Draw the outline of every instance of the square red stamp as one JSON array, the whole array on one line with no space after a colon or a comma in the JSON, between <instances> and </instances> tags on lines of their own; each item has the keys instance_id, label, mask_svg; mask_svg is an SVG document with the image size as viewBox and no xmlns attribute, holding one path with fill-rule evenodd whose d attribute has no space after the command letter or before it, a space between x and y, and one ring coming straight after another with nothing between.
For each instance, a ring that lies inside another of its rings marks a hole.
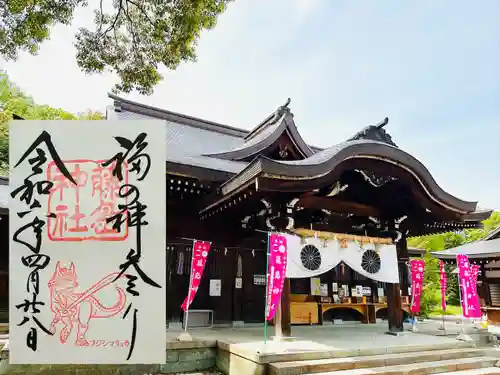
<instances>
[{"instance_id":1,"label":"square red stamp","mask_svg":"<svg viewBox=\"0 0 500 375\"><path fill-rule=\"evenodd\" d=\"M46 173L48 178L53 184L48 200L48 214L47 224L48 238L52 241L66 241L77 242L93 240L98 241L124 241L128 235L128 225L126 219L119 232L113 229L113 223L107 223L106 219L120 212L118 205L121 201L122 205L126 201L118 196L121 185L128 183L128 170L127 165L123 163L123 179L121 183L112 173L115 164L103 167L104 160L82 160L63 161L66 167L77 184L75 185L63 176L54 162L49 163Z\"/></svg>"}]
</instances>

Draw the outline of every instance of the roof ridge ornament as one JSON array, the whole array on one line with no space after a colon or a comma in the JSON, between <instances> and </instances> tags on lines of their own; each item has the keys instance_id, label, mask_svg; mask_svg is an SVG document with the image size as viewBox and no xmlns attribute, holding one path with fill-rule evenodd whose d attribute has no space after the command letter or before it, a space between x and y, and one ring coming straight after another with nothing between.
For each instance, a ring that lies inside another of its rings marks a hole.
<instances>
[{"instance_id":1,"label":"roof ridge ornament","mask_svg":"<svg viewBox=\"0 0 500 375\"><path fill-rule=\"evenodd\" d=\"M269 126L274 124L282 118L285 113L287 113L293 116L290 111L289 106L291 102L291 98L288 98L284 105L280 106L263 121L253 129L250 133L245 136L245 142L253 138L262 131Z\"/></svg>"},{"instance_id":2,"label":"roof ridge ornament","mask_svg":"<svg viewBox=\"0 0 500 375\"><path fill-rule=\"evenodd\" d=\"M375 125L378 129L381 129L387 125L389 121L389 118L387 117L385 117L384 120L381 121Z\"/></svg>"},{"instance_id":3,"label":"roof ridge ornament","mask_svg":"<svg viewBox=\"0 0 500 375\"><path fill-rule=\"evenodd\" d=\"M382 142L390 145L396 147L398 147L393 141L391 136L386 131L384 128L389 122L389 118L385 117L383 120L376 124L367 126L353 136L347 141L360 140L372 140Z\"/></svg>"},{"instance_id":4,"label":"roof ridge ornament","mask_svg":"<svg viewBox=\"0 0 500 375\"><path fill-rule=\"evenodd\" d=\"M291 98L289 97L284 105L281 106L277 108L277 109L274 113L272 118L267 125L272 124L273 124L279 120L285 113L289 113L291 114L289 106L291 102Z\"/></svg>"}]
</instances>

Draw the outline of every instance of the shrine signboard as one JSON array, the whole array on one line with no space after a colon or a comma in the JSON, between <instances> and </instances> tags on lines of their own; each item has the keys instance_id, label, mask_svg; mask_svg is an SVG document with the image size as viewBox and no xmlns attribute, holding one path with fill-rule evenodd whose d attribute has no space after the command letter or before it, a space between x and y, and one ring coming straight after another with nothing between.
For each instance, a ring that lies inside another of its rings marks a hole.
<instances>
[{"instance_id":1,"label":"shrine signboard","mask_svg":"<svg viewBox=\"0 0 500 375\"><path fill-rule=\"evenodd\" d=\"M10 268L10 308L9 354L11 363L63 364L94 363L164 363L165 357L165 234L165 136L163 122L155 121L128 122L98 121L12 121L10 128Z\"/></svg>"}]
</instances>

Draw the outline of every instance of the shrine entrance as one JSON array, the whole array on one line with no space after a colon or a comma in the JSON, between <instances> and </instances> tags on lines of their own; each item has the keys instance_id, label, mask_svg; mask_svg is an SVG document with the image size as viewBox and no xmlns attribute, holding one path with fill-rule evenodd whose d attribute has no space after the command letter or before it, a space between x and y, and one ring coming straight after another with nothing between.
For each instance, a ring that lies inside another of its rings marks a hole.
<instances>
[{"instance_id":1,"label":"shrine entrance","mask_svg":"<svg viewBox=\"0 0 500 375\"><path fill-rule=\"evenodd\" d=\"M389 119L365 127L348 139L330 147L320 148L309 145L300 134L290 107L290 99L249 131L140 104L109 94L114 103L106 115L111 119L150 118L166 120L167 146L167 231L168 247L169 270L168 299L167 313L170 321L180 321L180 304L187 293L182 282L185 275L177 275L176 259L195 239L212 241L214 269L203 276L211 281L220 286L220 294L211 296L209 287L200 288L194 302L199 308L213 310L216 324L263 320L263 289L258 280L265 271L266 234L261 232L277 231L292 234L301 229L321 232L387 240L394 246L397 257L398 280L380 286L336 270L325 276L320 276L320 283L328 283L328 295L335 305L333 287L336 277L339 287L347 284L351 299L353 287L371 287L371 299L385 297L389 332L396 333L403 331L403 310L408 298L408 283L407 263L410 256L406 241L407 237L479 227L492 210L477 210L477 202L461 200L444 191L422 163L399 147L386 130ZM281 326L285 335L291 335L292 303L303 303L293 298L291 279L286 279L281 301ZM243 271L238 273L238 254L243 258ZM385 291L383 297L379 293L379 287ZM357 304L352 309L359 311Z\"/></svg>"}]
</instances>

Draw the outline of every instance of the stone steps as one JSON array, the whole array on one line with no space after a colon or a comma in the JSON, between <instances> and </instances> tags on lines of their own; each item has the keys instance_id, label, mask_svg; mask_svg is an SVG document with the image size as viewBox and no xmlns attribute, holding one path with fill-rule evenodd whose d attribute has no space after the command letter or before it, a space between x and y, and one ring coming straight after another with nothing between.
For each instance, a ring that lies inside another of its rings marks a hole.
<instances>
[{"instance_id":1,"label":"stone steps","mask_svg":"<svg viewBox=\"0 0 500 375\"><path fill-rule=\"evenodd\" d=\"M496 374L500 374L500 368L496 367L487 367L489 368L484 368L467 370L450 372L442 373L439 375L479 375Z\"/></svg>"},{"instance_id":2,"label":"stone steps","mask_svg":"<svg viewBox=\"0 0 500 375\"><path fill-rule=\"evenodd\" d=\"M269 364L269 375L278 375L321 374L339 373L366 374L401 373L412 372L417 369L422 369L422 374L426 374L494 366L498 359L494 357L487 357L484 349L465 348L463 349L451 349L420 351L390 354L384 354L364 356L356 356L314 360L305 360L290 362L278 362Z\"/></svg>"},{"instance_id":3,"label":"stone steps","mask_svg":"<svg viewBox=\"0 0 500 375\"><path fill-rule=\"evenodd\" d=\"M428 362L423 362L411 364L390 366L356 369L341 371L333 371L317 373L313 373L316 375L337 375L341 374L348 375L401 375L416 374L421 375L434 374L438 374L468 370L487 368L492 368L499 359L492 357L476 357L474 358L467 358ZM304 375L309 375L308 373L304 373Z\"/></svg>"}]
</instances>

